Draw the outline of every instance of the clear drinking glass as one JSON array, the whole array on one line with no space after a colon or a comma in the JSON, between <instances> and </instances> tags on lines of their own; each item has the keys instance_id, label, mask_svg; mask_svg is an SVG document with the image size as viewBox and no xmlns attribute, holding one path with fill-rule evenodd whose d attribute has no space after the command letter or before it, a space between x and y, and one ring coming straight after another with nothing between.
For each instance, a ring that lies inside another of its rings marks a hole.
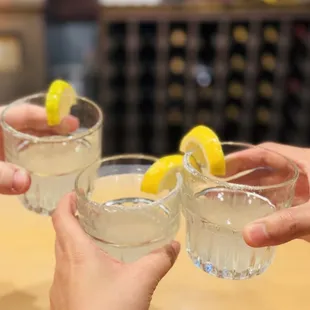
<instances>
[{"instance_id":1,"label":"clear drinking glass","mask_svg":"<svg viewBox=\"0 0 310 310\"><path fill-rule=\"evenodd\" d=\"M80 173L74 186L77 194L77 205L79 220L84 230L95 240L99 247L116 259L126 262L132 262L146 254L171 242L174 238L179 228L180 221L181 203L180 191L182 183L182 176L177 174L177 183L174 189L170 191L164 191L157 195L148 194L141 191L140 187L143 176L146 171L157 159L153 156L129 154L104 158L88 167Z\"/></svg>"},{"instance_id":2,"label":"clear drinking glass","mask_svg":"<svg viewBox=\"0 0 310 310\"><path fill-rule=\"evenodd\" d=\"M28 209L44 215L50 215L63 195L74 189L74 183L77 175L81 170L101 157L101 141L103 116L99 107L91 101L85 98L77 97L77 103L71 109L70 115L64 119L61 126L49 127L47 123L44 105L45 105L46 93L41 93L17 100L8 106L1 115L1 125L3 129L5 156L6 161L18 165L31 173L31 186L27 193L20 196L22 203ZM16 122L16 115L27 115L27 121L24 125ZM73 125L71 121L78 125L70 131L68 127Z\"/></svg>"},{"instance_id":3,"label":"clear drinking glass","mask_svg":"<svg viewBox=\"0 0 310 310\"><path fill-rule=\"evenodd\" d=\"M191 164L192 153L188 153L184 156L184 160L183 209L187 225L187 251L194 264L206 272L219 278L236 279L247 279L264 272L271 263L274 255L275 247L252 248L247 245L243 238L242 231L245 225L280 209L291 207L293 199L298 172L296 165L290 160L279 154L270 150L242 143L228 142L223 142L222 146L226 161L226 176L218 177L208 174L204 167L200 173Z\"/></svg>"}]
</instances>

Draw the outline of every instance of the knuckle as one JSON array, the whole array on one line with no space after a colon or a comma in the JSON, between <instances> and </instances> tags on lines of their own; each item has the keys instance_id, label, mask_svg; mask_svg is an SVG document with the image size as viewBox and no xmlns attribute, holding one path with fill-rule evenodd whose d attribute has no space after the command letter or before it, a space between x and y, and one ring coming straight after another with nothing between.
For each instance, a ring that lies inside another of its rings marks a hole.
<instances>
[{"instance_id":1,"label":"knuckle","mask_svg":"<svg viewBox=\"0 0 310 310\"><path fill-rule=\"evenodd\" d=\"M293 237L297 236L298 232L298 222L294 214L293 210L287 209L289 210L286 210L280 214L280 220L279 224L281 228L281 229L285 229L286 233L288 236Z\"/></svg>"},{"instance_id":2,"label":"knuckle","mask_svg":"<svg viewBox=\"0 0 310 310\"><path fill-rule=\"evenodd\" d=\"M53 212L52 215L52 222L55 229L57 232L58 227L59 227L62 220L61 215L57 207Z\"/></svg>"},{"instance_id":3,"label":"knuckle","mask_svg":"<svg viewBox=\"0 0 310 310\"><path fill-rule=\"evenodd\" d=\"M13 185L13 179L14 171L15 171L13 167L12 168L9 164L2 162L0 162L0 185L3 189L5 187L11 189Z\"/></svg>"},{"instance_id":4,"label":"knuckle","mask_svg":"<svg viewBox=\"0 0 310 310\"><path fill-rule=\"evenodd\" d=\"M3 165L0 165L0 183L4 183L3 182L5 178L6 173L5 172Z\"/></svg>"},{"instance_id":5,"label":"knuckle","mask_svg":"<svg viewBox=\"0 0 310 310\"><path fill-rule=\"evenodd\" d=\"M0 181L2 181L7 178L7 167L5 163L4 162L0 162Z\"/></svg>"},{"instance_id":6,"label":"knuckle","mask_svg":"<svg viewBox=\"0 0 310 310\"><path fill-rule=\"evenodd\" d=\"M177 258L177 254L171 245L169 244L170 245L166 245L164 249L166 250L162 252L165 257L167 261L168 263L169 261L170 266L172 266L176 260Z\"/></svg>"},{"instance_id":7,"label":"knuckle","mask_svg":"<svg viewBox=\"0 0 310 310\"><path fill-rule=\"evenodd\" d=\"M266 141L268 142L261 143L259 146L263 147L267 149L275 149L278 145L277 143L273 142L272 142Z\"/></svg>"}]
</instances>

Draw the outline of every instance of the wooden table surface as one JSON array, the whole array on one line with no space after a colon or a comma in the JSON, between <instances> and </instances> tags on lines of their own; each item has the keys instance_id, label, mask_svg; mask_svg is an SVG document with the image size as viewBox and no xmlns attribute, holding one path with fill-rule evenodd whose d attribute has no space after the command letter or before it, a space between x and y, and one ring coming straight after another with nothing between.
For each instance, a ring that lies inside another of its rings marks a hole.
<instances>
[{"instance_id":1,"label":"wooden table surface","mask_svg":"<svg viewBox=\"0 0 310 310\"><path fill-rule=\"evenodd\" d=\"M174 268L161 283L157 290L153 300L151 310L245 310L273 310L277 309L286 310L310 310L310 245L301 241L296 241L278 248L275 261L265 274L251 280L241 281L233 281L217 279L204 273L192 265L184 250L184 239L185 233L183 224L177 239L183 243L183 250ZM54 237L50 218L38 216L24 209L15 197L0 196L0 242L1 246L0 257L0 310L44 310L49 308L48 293L53 274L54 257L53 253Z\"/></svg>"}]
</instances>

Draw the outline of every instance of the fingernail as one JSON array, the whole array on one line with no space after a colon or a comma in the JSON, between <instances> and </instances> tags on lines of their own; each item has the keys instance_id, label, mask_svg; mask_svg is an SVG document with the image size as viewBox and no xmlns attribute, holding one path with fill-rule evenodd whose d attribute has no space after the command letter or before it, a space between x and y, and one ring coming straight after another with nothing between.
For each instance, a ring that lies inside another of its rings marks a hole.
<instances>
[{"instance_id":1,"label":"fingernail","mask_svg":"<svg viewBox=\"0 0 310 310\"><path fill-rule=\"evenodd\" d=\"M27 188L29 184L29 175L26 170L20 169L15 172L13 178L13 189L18 192L20 192Z\"/></svg>"},{"instance_id":2,"label":"fingernail","mask_svg":"<svg viewBox=\"0 0 310 310\"><path fill-rule=\"evenodd\" d=\"M253 245L259 246L264 244L268 238L268 235L267 231L266 226L264 223L260 222L261 223L253 223L246 227L245 230L246 232L248 237Z\"/></svg>"}]
</instances>

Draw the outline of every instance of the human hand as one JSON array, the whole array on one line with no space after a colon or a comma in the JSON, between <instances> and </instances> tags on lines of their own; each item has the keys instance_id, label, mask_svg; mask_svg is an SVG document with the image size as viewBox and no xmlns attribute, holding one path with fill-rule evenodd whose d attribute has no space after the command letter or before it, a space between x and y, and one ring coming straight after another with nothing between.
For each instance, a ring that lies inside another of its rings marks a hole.
<instances>
[{"instance_id":1,"label":"human hand","mask_svg":"<svg viewBox=\"0 0 310 310\"><path fill-rule=\"evenodd\" d=\"M309 150L305 149L273 143L264 143L256 147L250 148L237 152L232 153L226 156L226 174L225 178L228 178L231 183L262 187L271 186L275 186L285 182L294 177L295 171L292 164L288 162L287 157L298 166L299 173L299 177L296 184L295 194L292 205L301 205L309 200L308 170L307 161L307 154L303 154ZM265 191L265 193L272 201L272 191L269 192ZM241 173L247 171L253 171L245 175Z\"/></svg>"},{"instance_id":2,"label":"human hand","mask_svg":"<svg viewBox=\"0 0 310 310\"><path fill-rule=\"evenodd\" d=\"M47 122L46 113L44 108L33 104L26 103L24 104L16 105L7 111L4 118L6 123L15 129L23 133L31 134L37 136L42 136L64 134L71 132L77 129L79 125L78 119L72 116L68 116L63 119L60 125L52 127L48 126ZM4 162L5 158L4 149L4 142L3 129L1 126L0 131L0 194L14 195L23 194L29 189L31 182L29 173L20 167L13 164ZM0 115L6 107L7 106L2 106L0 109Z\"/></svg>"},{"instance_id":3,"label":"human hand","mask_svg":"<svg viewBox=\"0 0 310 310\"><path fill-rule=\"evenodd\" d=\"M133 263L127 264L117 261L98 248L92 239L83 231L74 215L76 210L76 199L74 194L68 194L59 204L52 217L56 238L55 250L56 256L56 263L54 279L50 294L51 310L101 310L105 309L112 310L148 310L153 293L159 281L163 278L173 265L180 251L180 245L176 242L157 250Z\"/></svg>"},{"instance_id":4,"label":"human hand","mask_svg":"<svg viewBox=\"0 0 310 310\"><path fill-rule=\"evenodd\" d=\"M310 150L306 148L295 147L274 143L263 143L263 147L279 153L293 160L299 168L299 177L296 184L296 190L295 194L294 207L278 211L264 218L258 220L246 226L243 233L244 238L248 245L255 247L269 246L282 244L294 239L300 238L310 242L310 217L309 192L310 160Z\"/></svg>"}]
</instances>

